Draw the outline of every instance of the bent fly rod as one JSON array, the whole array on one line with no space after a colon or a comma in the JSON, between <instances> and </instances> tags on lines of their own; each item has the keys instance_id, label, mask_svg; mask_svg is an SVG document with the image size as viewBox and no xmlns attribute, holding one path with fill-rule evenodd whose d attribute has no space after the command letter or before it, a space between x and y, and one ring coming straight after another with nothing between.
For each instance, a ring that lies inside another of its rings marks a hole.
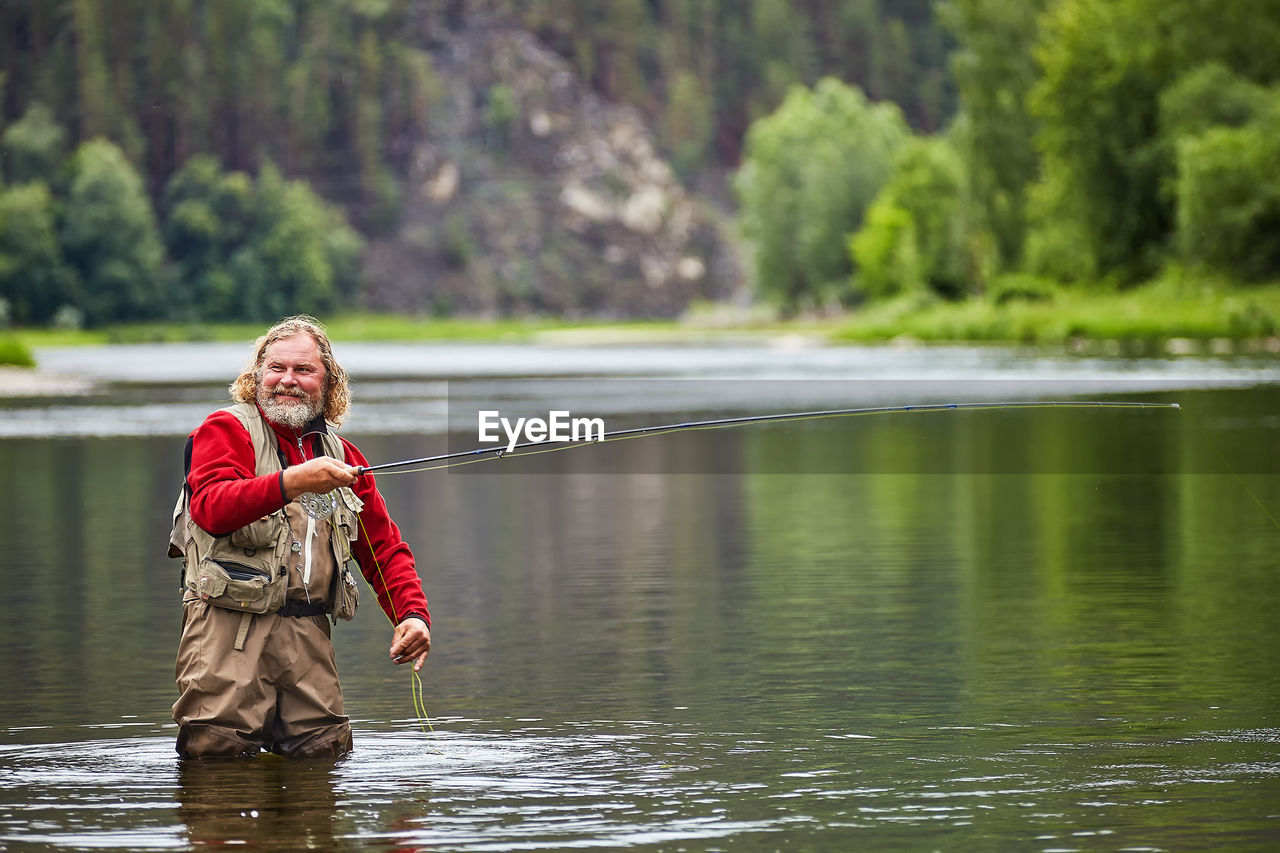
<instances>
[{"instance_id":1,"label":"bent fly rod","mask_svg":"<svg viewBox=\"0 0 1280 853\"><path fill-rule=\"evenodd\" d=\"M1181 409L1178 403L1110 401L1014 401L1010 402L972 402L902 405L753 415L615 430L584 440L558 440L528 441L508 446L502 444L443 454L375 465L358 467L356 475L385 471L396 473L415 473L396 469L435 463L445 463L414 471L436 470L479 461L560 449L576 446L691 430L719 429L755 423L797 421L837 417L932 411L1055 408Z\"/></svg>"}]
</instances>

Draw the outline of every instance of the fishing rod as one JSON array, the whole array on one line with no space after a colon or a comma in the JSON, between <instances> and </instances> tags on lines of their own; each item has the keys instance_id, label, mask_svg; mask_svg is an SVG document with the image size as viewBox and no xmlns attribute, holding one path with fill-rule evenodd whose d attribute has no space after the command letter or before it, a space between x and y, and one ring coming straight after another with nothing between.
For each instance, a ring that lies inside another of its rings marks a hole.
<instances>
[{"instance_id":1,"label":"fishing rod","mask_svg":"<svg viewBox=\"0 0 1280 853\"><path fill-rule=\"evenodd\" d=\"M356 476L370 473L432 463L451 463L436 468L467 463L453 460L479 461L485 458L500 458L510 455L521 456L517 451L538 448L542 451L554 449L556 445L581 445L663 434L686 430L717 429L762 422L783 422L835 417L930 411L1051 408L1126 408L1181 409L1179 403L1108 401L1013 401L922 404L780 413L734 417L609 431L589 440L560 439L556 440L528 441L508 446L502 444L357 468Z\"/></svg>"}]
</instances>

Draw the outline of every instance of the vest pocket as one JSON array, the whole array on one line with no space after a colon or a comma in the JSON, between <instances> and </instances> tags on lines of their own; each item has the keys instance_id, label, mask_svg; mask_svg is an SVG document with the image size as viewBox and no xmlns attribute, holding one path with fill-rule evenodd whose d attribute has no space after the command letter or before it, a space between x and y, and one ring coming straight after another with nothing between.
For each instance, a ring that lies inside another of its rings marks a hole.
<instances>
[{"instance_id":1,"label":"vest pocket","mask_svg":"<svg viewBox=\"0 0 1280 853\"><path fill-rule=\"evenodd\" d=\"M287 587L287 579L284 574L268 574L260 568L236 562L206 558L198 564L195 581L195 591L210 604L227 609L257 613L273 612L283 605Z\"/></svg>"},{"instance_id":2,"label":"vest pocket","mask_svg":"<svg viewBox=\"0 0 1280 853\"><path fill-rule=\"evenodd\" d=\"M229 537L230 544L238 548L247 549L257 549L275 545L279 537L279 519L274 516L267 516L232 532Z\"/></svg>"},{"instance_id":3,"label":"vest pocket","mask_svg":"<svg viewBox=\"0 0 1280 853\"><path fill-rule=\"evenodd\" d=\"M336 573L339 577L335 578L333 599L332 618L335 626L338 620L349 621L354 618L358 606L359 594L359 587L348 564Z\"/></svg>"},{"instance_id":4,"label":"vest pocket","mask_svg":"<svg viewBox=\"0 0 1280 853\"><path fill-rule=\"evenodd\" d=\"M253 569L247 566L226 561L215 561L214 562L223 569L232 581L236 581L261 582L267 575L261 571Z\"/></svg>"}]
</instances>

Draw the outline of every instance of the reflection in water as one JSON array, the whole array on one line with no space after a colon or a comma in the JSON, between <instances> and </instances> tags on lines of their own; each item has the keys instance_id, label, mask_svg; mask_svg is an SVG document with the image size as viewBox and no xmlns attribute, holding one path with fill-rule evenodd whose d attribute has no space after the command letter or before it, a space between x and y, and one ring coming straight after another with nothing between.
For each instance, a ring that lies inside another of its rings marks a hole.
<instances>
[{"instance_id":1,"label":"reflection in water","mask_svg":"<svg viewBox=\"0 0 1280 853\"><path fill-rule=\"evenodd\" d=\"M178 816L185 825L188 839L195 846L238 844L250 844L270 850L303 849L329 850L334 848L337 801L334 789L336 771L332 762L294 761L265 756L257 759L185 760L178 763Z\"/></svg>"}]
</instances>

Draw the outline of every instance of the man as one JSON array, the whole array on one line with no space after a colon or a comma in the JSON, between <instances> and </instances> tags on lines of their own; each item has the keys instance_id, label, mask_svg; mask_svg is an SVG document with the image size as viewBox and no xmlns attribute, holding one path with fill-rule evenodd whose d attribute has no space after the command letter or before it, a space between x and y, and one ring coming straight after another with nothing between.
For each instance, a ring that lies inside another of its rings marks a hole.
<instances>
[{"instance_id":1,"label":"man","mask_svg":"<svg viewBox=\"0 0 1280 853\"><path fill-rule=\"evenodd\" d=\"M340 757L352 749L326 613L336 621L353 617L357 587L344 563L354 559L395 627L390 647L391 661L421 668L430 649L430 617L413 558L370 475L357 476L357 467L369 464L357 448L334 433L350 405L346 373L335 361L327 335L314 318L299 316L282 320L257 341L251 361L229 389L236 405L211 414L191 435L187 445L188 473L175 515L170 555L184 557L183 626L175 673L181 694L172 711L179 728L177 751L184 757L251 755L263 749L294 757Z\"/></svg>"}]
</instances>

